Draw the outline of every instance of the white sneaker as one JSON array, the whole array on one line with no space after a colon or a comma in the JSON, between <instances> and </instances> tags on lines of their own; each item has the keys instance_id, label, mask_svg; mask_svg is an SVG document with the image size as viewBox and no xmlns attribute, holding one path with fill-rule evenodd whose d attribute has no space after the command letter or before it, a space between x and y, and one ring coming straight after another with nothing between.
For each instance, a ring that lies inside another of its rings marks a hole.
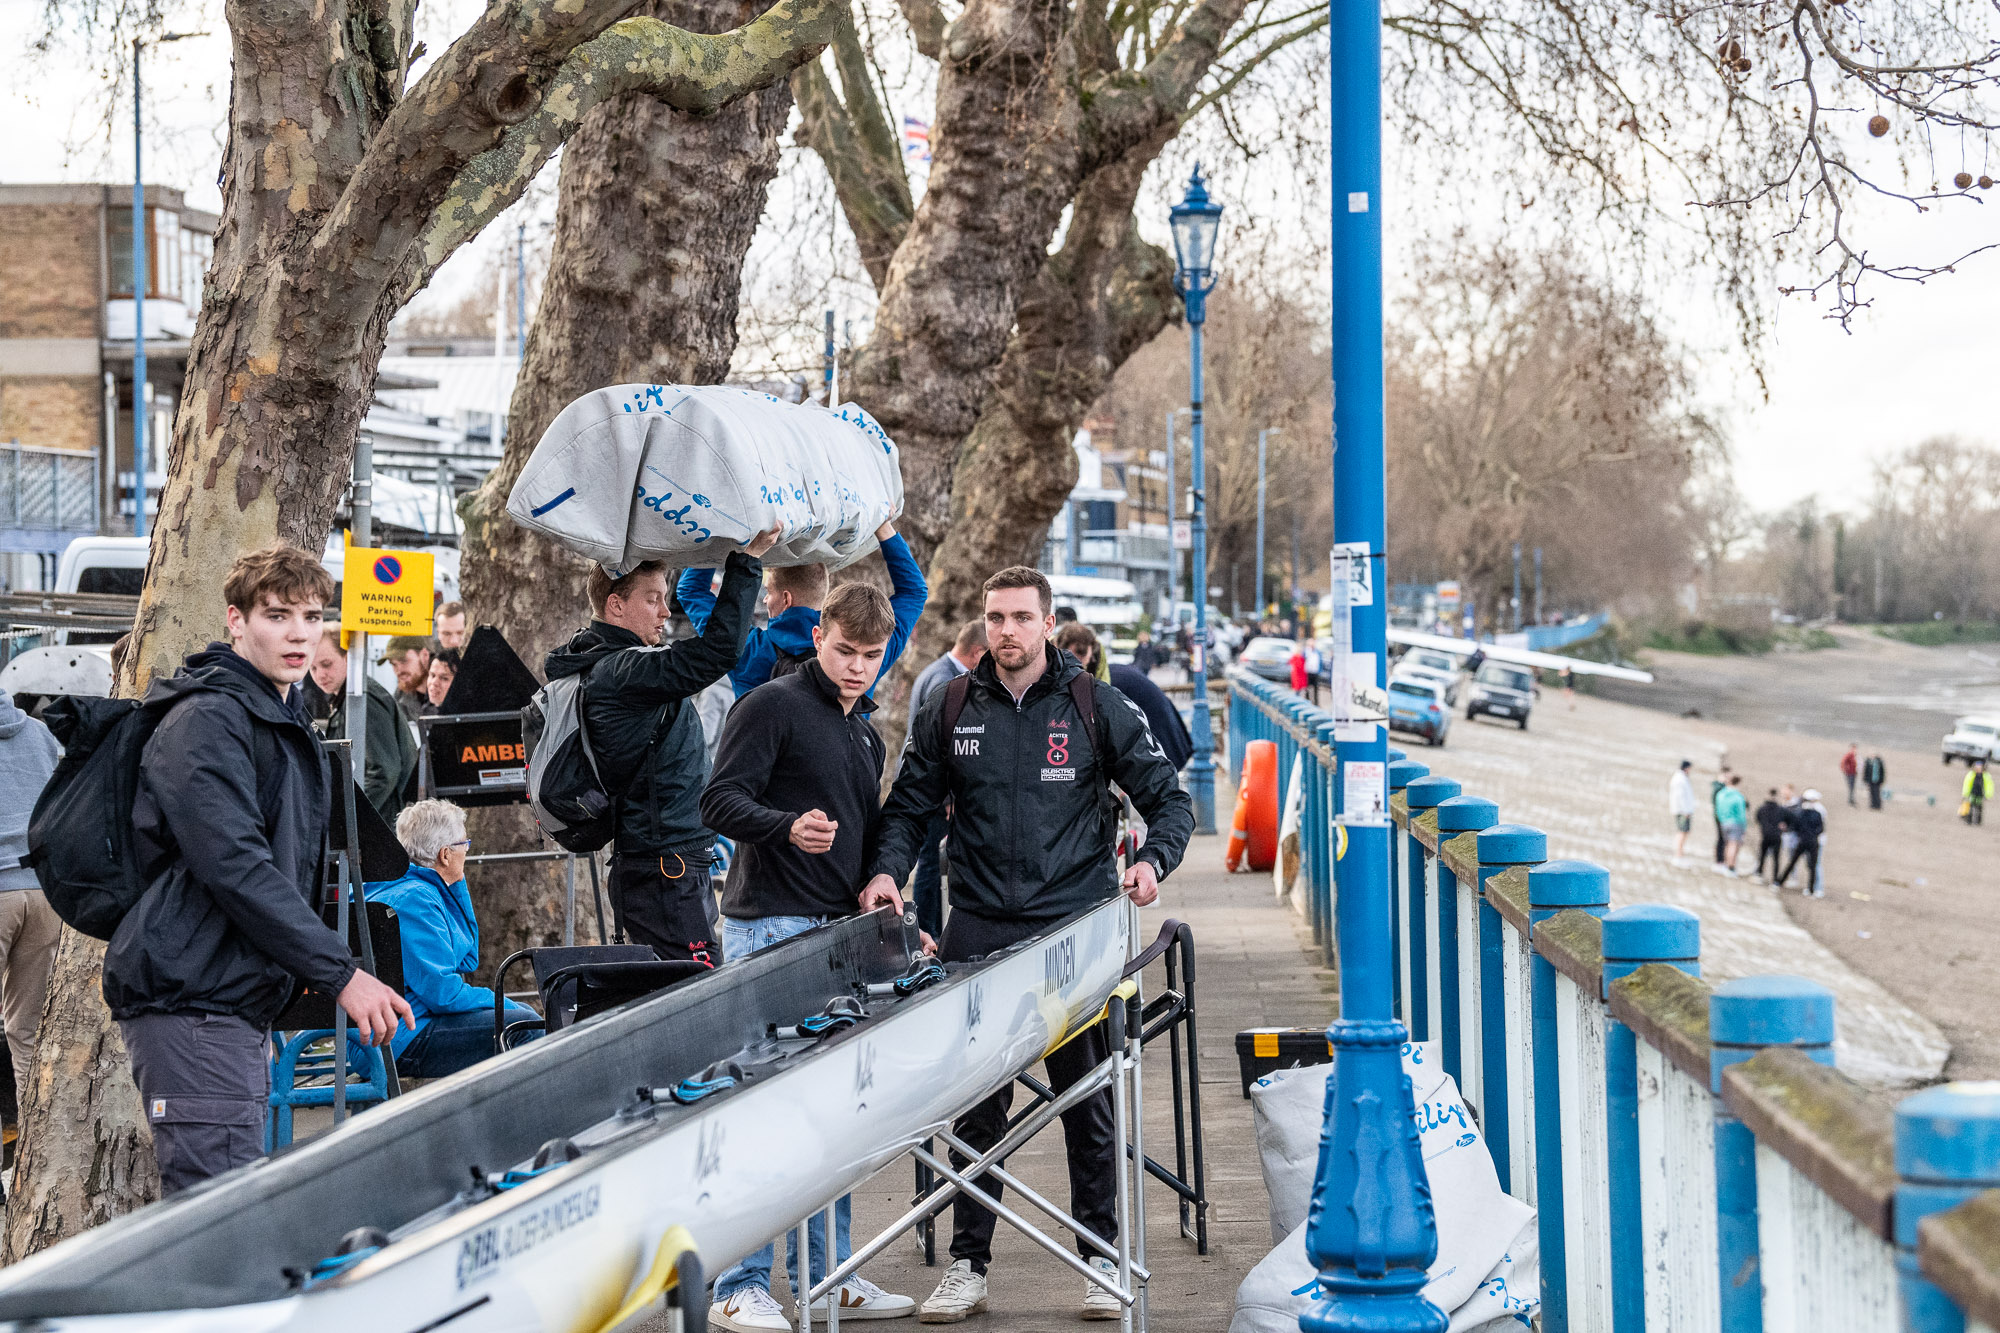
<instances>
[{"instance_id":1,"label":"white sneaker","mask_svg":"<svg viewBox=\"0 0 2000 1333\"><path fill-rule=\"evenodd\" d=\"M731 1293L727 1297L712 1304L709 1313L709 1328L727 1330L731 1333L792 1333L792 1326L781 1307L766 1288L748 1285Z\"/></svg>"},{"instance_id":2,"label":"white sneaker","mask_svg":"<svg viewBox=\"0 0 2000 1333\"><path fill-rule=\"evenodd\" d=\"M960 1323L970 1315L985 1312L987 1308L987 1277L973 1271L969 1260L953 1260L943 1279L930 1297L924 1301L918 1313L919 1321L923 1323Z\"/></svg>"},{"instance_id":3,"label":"white sneaker","mask_svg":"<svg viewBox=\"0 0 2000 1333\"><path fill-rule=\"evenodd\" d=\"M869 1281L857 1276L849 1279L840 1289L839 1317L843 1323L849 1320L876 1320L908 1317L917 1310L914 1298L888 1292ZM809 1319L816 1322L828 1322L828 1300L823 1297L811 1307Z\"/></svg>"},{"instance_id":4,"label":"white sneaker","mask_svg":"<svg viewBox=\"0 0 2000 1333\"><path fill-rule=\"evenodd\" d=\"M1118 1298L1097 1284L1087 1282L1080 1317L1085 1320L1115 1320L1121 1318L1123 1307ZM1093 1257L1089 1261L1092 1268L1115 1283L1117 1279L1117 1266L1112 1260L1102 1257Z\"/></svg>"}]
</instances>

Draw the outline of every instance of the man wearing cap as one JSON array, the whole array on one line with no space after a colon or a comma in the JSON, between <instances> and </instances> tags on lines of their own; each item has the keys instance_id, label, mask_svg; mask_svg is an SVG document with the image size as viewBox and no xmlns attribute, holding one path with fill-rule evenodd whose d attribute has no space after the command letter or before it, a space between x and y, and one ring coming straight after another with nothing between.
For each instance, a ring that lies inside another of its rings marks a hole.
<instances>
[{"instance_id":1,"label":"man wearing cap","mask_svg":"<svg viewBox=\"0 0 2000 1333\"><path fill-rule=\"evenodd\" d=\"M421 636L398 636L390 639L376 661L391 665L397 680L396 702L398 710L405 720L413 723L422 713L423 706L427 701L426 687L431 657L429 640Z\"/></svg>"}]
</instances>

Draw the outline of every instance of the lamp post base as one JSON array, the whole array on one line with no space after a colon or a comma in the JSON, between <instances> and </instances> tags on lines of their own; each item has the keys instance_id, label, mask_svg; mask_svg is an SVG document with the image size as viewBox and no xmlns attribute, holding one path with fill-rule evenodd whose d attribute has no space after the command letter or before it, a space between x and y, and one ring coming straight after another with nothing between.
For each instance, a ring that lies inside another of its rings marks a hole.
<instances>
[{"instance_id":1,"label":"lamp post base","mask_svg":"<svg viewBox=\"0 0 2000 1333\"><path fill-rule=\"evenodd\" d=\"M1449 1318L1421 1294L1427 1274L1411 1270L1394 1270L1381 1276L1364 1278L1349 1268L1320 1273L1321 1299L1299 1318L1302 1333L1447 1333Z\"/></svg>"},{"instance_id":2,"label":"lamp post base","mask_svg":"<svg viewBox=\"0 0 2000 1333\"><path fill-rule=\"evenodd\" d=\"M1187 765L1188 790L1194 809L1196 835L1212 835L1216 833L1215 768L1213 760L1199 753Z\"/></svg>"}]
</instances>

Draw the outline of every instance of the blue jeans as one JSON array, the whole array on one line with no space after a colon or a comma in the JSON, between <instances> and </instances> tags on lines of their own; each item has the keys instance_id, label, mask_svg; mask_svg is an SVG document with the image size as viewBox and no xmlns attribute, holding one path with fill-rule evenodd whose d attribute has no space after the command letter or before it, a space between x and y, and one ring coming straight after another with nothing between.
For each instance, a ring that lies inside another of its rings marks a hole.
<instances>
[{"instance_id":1,"label":"blue jeans","mask_svg":"<svg viewBox=\"0 0 2000 1333\"><path fill-rule=\"evenodd\" d=\"M738 920L725 917L722 921L722 938L725 962L733 962L829 921L828 917L782 916ZM769 1291L771 1270L775 1257L773 1245L769 1244L715 1277L715 1300L720 1302L734 1292L753 1285ZM812 1283L822 1280L829 1270L826 1260L823 1211L813 1215L808 1227L808 1269ZM850 1255L851 1196L842 1196L835 1205L835 1263L844 1262ZM794 1292L800 1292L796 1229L787 1231L787 1273Z\"/></svg>"},{"instance_id":2,"label":"blue jeans","mask_svg":"<svg viewBox=\"0 0 2000 1333\"><path fill-rule=\"evenodd\" d=\"M486 1009L478 1011L432 1015L397 1057L397 1071L401 1077L436 1078L457 1072L495 1055L492 1010ZM508 1002L504 1016L504 1024L538 1018L531 1010ZM541 1034L524 1034L531 1039Z\"/></svg>"},{"instance_id":3,"label":"blue jeans","mask_svg":"<svg viewBox=\"0 0 2000 1333\"><path fill-rule=\"evenodd\" d=\"M949 833L949 821L941 809L933 815L925 831L911 883L911 894L917 914L919 927L937 940L943 937L942 869L944 862L943 841Z\"/></svg>"}]
</instances>

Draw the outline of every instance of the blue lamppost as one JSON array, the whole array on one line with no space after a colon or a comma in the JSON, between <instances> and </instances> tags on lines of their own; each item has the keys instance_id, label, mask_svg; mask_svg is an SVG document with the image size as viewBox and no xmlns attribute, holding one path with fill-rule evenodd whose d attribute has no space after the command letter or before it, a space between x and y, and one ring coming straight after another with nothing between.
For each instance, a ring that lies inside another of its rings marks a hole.
<instances>
[{"instance_id":1,"label":"blue lamppost","mask_svg":"<svg viewBox=\"0 0 2000 1333\"><path fill-rule=\"evenodd\" d=\"M1190 337L1190 360L1192 597L1195 617L1194 643L1191 655L1193 756L1188 766L1189 788L1195 809L1196 833L1213 835L1216 830L1214 788L1213 741L1208 698L1206 614L1208 591L1206 579L1202 327L1205 317L1205 298L1216 282L1212 264L1222 206L1210 200L1197 163L1190 178L1184 199L1169 212L1177 263L1174 288L1183 296Z\"/></svg>"},{"instance_id":2,"label":"blue lamppost","mask_svg":"<svg viewBox=\"0 0 2000 1333\"><path fill-rule=\"evenodd\" d=\"M1412 1090L1399 1054L1407 1032L1393 1015L1386 740L1380 723L1351 723L1336 731L1337 779L1348 846L1337 862L1336 935L1340 967L1341 1016L1328 1031L1334 1057L1306 1243L1322 1292L1299 1322L1307 1333L1445 1333L1449 1320L1421 1294L1438 1246L1434 1214L1414 1120ZM1337 547L1366 562L1367 578L1353 580L1355 605L1333 609L1351 616L1351 671L1367 663L1367 684L1385 686L1386 609L1381 199L1380 0L1330 0L1333 373L1334 391L1334 536Z\"/></svg>"}]
</instances>

